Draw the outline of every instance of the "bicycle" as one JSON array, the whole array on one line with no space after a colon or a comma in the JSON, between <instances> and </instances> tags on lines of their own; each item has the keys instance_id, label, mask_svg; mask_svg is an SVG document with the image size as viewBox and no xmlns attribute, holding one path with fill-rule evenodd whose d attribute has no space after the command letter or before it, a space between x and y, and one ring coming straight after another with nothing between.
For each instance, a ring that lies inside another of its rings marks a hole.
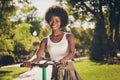
<instances>
[{"instance_id":1,"label":"bicycle","mask_svg":"<svg viewBox=\"0 0 120 80\"><path fill-rule=\"evenodd\" d=\"M42 80L46 80L46 67L47 69L48 65L52 65L54 67L58 66L60 63L61 62L50 61L46 61L43 63L31 63L32 68L33 67L37 66L41 68L42 68ZM20 63L20 67L24 67L26 66L22 63L21 65Z\"/></svg>"}]
</instances>

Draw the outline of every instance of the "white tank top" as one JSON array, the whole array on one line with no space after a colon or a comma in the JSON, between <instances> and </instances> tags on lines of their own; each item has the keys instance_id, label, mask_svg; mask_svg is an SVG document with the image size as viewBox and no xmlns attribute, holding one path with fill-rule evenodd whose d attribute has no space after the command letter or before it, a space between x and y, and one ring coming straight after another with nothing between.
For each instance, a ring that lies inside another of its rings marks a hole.
<instances>
[{"instance_id":1,"label":"white tank top","mask_svg":"<svg viewBox=\"0 0 120 80\"><path fill-rule=\"evenodd\" d=\"M62 40L56 43L52 41L51 40L49 35L48 37L47 44L47 48L49 52L51 60L58 61L64 57L69 53L68 45L68 41L66 37L66 33L65 32L62 39L60 39Z\"/></svg>"}]
</instances>

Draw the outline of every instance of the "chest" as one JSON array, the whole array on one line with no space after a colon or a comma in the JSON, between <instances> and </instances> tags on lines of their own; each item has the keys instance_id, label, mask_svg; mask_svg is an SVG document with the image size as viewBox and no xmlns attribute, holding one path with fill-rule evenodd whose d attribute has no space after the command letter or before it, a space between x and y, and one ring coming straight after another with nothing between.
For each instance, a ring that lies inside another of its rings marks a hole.
<instances>
[{"instance_id":1,"label":"chest","mask_svg":"<svg viewBox=\"0 0 120 80\"><path fill-rule=\"evenodd\" d=\"M48 45L47 46L48 50L50 53L51 55L51 53L55 55L56 54L58 54L62 55L66 54L66 53L68 50L68 40L67 40L63 38L60 42L56 43L50 42L52 41L48 41Z\"/></svg>"}]
</instances>

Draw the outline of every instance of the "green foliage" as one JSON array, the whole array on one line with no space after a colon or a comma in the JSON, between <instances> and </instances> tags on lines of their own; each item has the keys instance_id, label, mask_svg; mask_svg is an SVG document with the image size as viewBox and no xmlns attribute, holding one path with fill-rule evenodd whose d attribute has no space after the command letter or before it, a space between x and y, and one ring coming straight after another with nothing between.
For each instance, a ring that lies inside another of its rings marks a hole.
<instances>
[{"instance_id":1,"label":"green foliage","mask_svg":"<svg viewBox=\"0 0 120 80\"><path fill-rule=\"evenodd\" d=\"M16 29L14 31L14 38L13 36L14 44L14 53L16 56L16 61L19 62L23 61L23 59L26 59L31 45L34 38L33 37L30 32L30 29L31 25L27 23L23 22L17 26L16 25Z\"/></svg>"},{"instance_id":2,"label":"green foliage","mask_svg":"<svg viewBox=\"0 0 120 80\"><path fill-rule=\"evenodd\" d=\"M14 57L13 57L9 55L5 55L7 56L2 56L2 58L0 60L0 65L7 65L15 63Z\"/></svg>"},{"instance_id":3,"label":"green foliage","mask_svg":"<svg viewBox=\"0 0 120 80\"><path fill-rule=\"evenodd\" d=\"M7 53L9 52L0 52L0 66L7 65L15 63L14 55L12 54Z\"/></svg>"},{"instance_id":4,"label":"green foliage","mask_svg":"<svg viewBox=\"0 0 120 80\"><path fill-rule=\"evenodd\" d=\"M3 49L0 51L11 51L12 52L14 50L13 47L14 44L12 40L8 39L6 39L2 42L3 44L2 43Z\"/></svg>"},{"instance_id":5,"label":"green foliage","mask_svg":"<svg viewBox=\"0 0 120 80\"><path fill-rule=\"evenodd\" d=\"M13 51L14 49L13 48L14 44L13 40L9 39L4 40L6 41L6 44L5 44L8 51Z\"/></svg>"},{"instance_id":6,"label":"green foliage","mask_svg":"<svg viewBox=\"0 0 120 80\"><path fill-rule=\"evenodd\" d=\"M15 42L19 42L23 44L25 48L26 51L28 51L30 46L31 40L32 42L33 37L30 33L30 25L26 23L22 23L21 25L20 23L14 31L15 36L14 34L14 40Z\"/></svg>"},{"instance_id":7,"label":"green foliage","mask_svg":"<svg viewBox=\"0 0 120 80\"><path fill-rule=\"evenodd\" d=\"M18 56L26 54L27 52L25 49L25 45L24 47L23 43L17 42L15 42L14 50L14 54L18 55Z\"/></svg>"},{"instance_id":8,"label":"green foliage","mask_svg":"<svg viewBox=\"0 0 120 80\"><path fill-rule=\"evenodd\" d=\"M23 13L27 13L31 11L32 11L37 9L33 6L27 6L22 8L21 9L22 14Z\"/></svg>"},{"instance_id":9,"label":"green foliage","mask_svg":"<svg viewBox=\"0 0 120 80\"><path fill-rule=\"evenodd\" d=\"M30 32L34 37L33 31L34 32L35 31L38 33L34 36L37 36L39 35L42 28L41 21L42 23L42 19L38 18L31 18L33 17L29 18L28 16L27 21L33 26L31 27L30 28ZM33 20L32 21L32 19L33 19Z\"/></svg>"},{"instance_id":10,"label":"green foliage","mask_svg":"<svg viewBox=\"0 0 120 80\"><path fill-rule=\"evenodd\" d=\"M37 9L33 6L29 6L29 2L23 0L18 1L18 5L20 3L25 7L21 8L17 7L13 0L1 0L0 3L0 23L1 21L0 26L0 52L8 52L10 54L14 52L15 56L17 56L16 58L18 59L18 54L20 57L23 56L25 54L27 54L29 50L33 40L34 39L32 35L34 35L30 33L31 31L31 27L34 26L35 26L34 29L35 30L38 32L38 36L39 34L41 25L40 20L37 20L32 23L31 24L31 26L29 23L22 20L24 18L18 17L21 16L25 15L33 18L30 19L30 22L31 20L35 20L35 15L32 13L32 17L30 12L34 12ZM18 21L14 22L9 21L11 20L11 16L16 18L16 16ZM16 12L18 9L21 10L21 14L17 14Z\"/></svg>"},{"instance_id":11,"label":"green foliage","mask_svg":"<svg viewBox=\"0 0 120 80\"><path fill-rule=\"evenodd\" d=\"M75 44L76 48L82 56L89 53L90 49L91 42L93 38L93 30L89 28L85 30L82 28L71 28L71 32L74 34L75 38Z\"/></svg>"},{"instance_id":12,"label":"green foliage","mask_svg":"<svg viewBox=\"0 0 120 80\"><path fill-rule=\"evenodd\" d=\"M119 10L118 8L120 1L108 1L108 2L101 0L97 1L99 0L90 0L92 1L86 0L67 0L66 4L70 5L68 6L73 6L69 9L72 10L73 16L76 18L74 19L78 19L82 21L86 20L89 21L94 21L92 22L96 23L92 41L93 42L89 45L91 45L91 51L90 49L91 55L90 53L91 58L89 59L93 60L100 61L104 60L105 57L109 56L109 55L113 57L114 56L118 56L116 55L118 50L119 49L117 49L119 45L118 42L119 44L119 17L118 19ZM63 0L61 3L64 2ZM117 14L115 13L118 12ZM70 10L69 12L71 12ZM109 38L109 42L108 40ZM115 5L112 5L113 4Z\"/></svg>"},{"instance_id":13,"label":"green foliage","mask_svg":"<svg viewBox=\"0 0 120 80\"><path fill-rule=\"evenodd\" d=\"M50 28L48 26L44 28L41 28L40 34L39 37L40 40L45 37L47 37L50 33Z\"/></svg>"},{"instance_id":14,"label":"green foliage","mask_svg":"<svg viewBox=\"0 0 120 80\"><path fill-rule=\"evenodd\" d=\"M12 23L10 21L9 16L11 16L15 13L16 9L16 8L17 7L13 6L12 1L5 0L1 0L0 3L0 44L1 48L0 46L0 51L11 51L9 52L13 51L13 41L11 39L13 35L12 30L13 30Z\"/></svg>"}]
</instances>

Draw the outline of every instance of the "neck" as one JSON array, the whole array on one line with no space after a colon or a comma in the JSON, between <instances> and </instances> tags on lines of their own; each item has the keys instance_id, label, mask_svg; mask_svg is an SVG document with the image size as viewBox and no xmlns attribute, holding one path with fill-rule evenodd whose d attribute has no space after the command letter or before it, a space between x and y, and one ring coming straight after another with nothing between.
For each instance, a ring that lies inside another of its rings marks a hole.
<instances>
[{"instance_id":1,"label":"neck","mask_svg":"<svg viewBox=\"0 0 120 80\"><path fill-rule=\"evenodd\" d=\"M59 30L60 31L52 31L52 35L55 36L57 36L63 33L63 32Z\"/></svg>"}]
</instances>

